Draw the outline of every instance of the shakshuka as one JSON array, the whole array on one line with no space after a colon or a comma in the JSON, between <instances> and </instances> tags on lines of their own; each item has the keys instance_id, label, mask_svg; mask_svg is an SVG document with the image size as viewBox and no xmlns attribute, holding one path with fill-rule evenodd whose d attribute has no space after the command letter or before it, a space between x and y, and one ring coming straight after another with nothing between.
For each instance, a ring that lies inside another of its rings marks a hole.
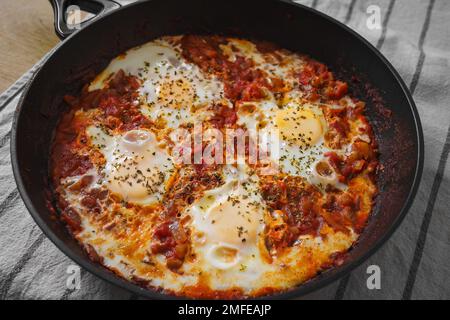
<instances>
[{"instance_id":1,"label":"shakshuka","mask_svg":"<svg viewBox=\"0 0 450 320\"><path fill-rule=\"evenodd\" d=\"M130 50L117 57L76 96L66 96L64 100L69 107L58 124L50 156L50 174L56 206L60 217L91 259L120 276L143 287L173 295L195 298L250 298L288 290L345 261L346 254L363 231L371 212L376 194L377 144L370 124L364 113L365 103L349 95L348 84L337 79L327 66L307 56L285 50L270 43L217 36L182 35L162 37ZM230 148L222 146L231 132L247 133L250 129L268 132L277 142L277 152L268 152L264 158L250 161L249 141L255 136L247 135L243 154L238 154L234 147L242 134L233 135ZM180 131L193 136L199 125L203 134L200 143L189 141L180 149Z\"/></svg>"}]
</instances>

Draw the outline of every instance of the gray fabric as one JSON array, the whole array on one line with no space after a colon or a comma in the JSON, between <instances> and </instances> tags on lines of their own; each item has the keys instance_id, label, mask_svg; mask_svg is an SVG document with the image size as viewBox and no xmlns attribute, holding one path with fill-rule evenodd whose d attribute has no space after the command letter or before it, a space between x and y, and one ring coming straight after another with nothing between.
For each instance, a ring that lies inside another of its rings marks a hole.
<instances>
[{"instance_id":1,"label":"gray fabric","mask_svg":"<svg viewBox=\"0 0 450 320\"><path fill-rule=\"evenodd\" d=\"M409 213L400 227L386 244L366 262L347 277L309 295L303 299L432 299L450 299L450 240L448 203L450 192L450 169L447 163L450 146L450 108L448 104L450 95L450 1L441 0L301 0L297 2L311 6L347 24L379 48L393 64L411 88L420 113L425 135L425 165L423 177L417 196ZM12 174L10 163L9 146L11 119L23 87L39 64L28 72L0 97L0 299L122 299L135 298L128 293L107 283L84 271L81 275L81 289L73 290L66 288L67 268L74 263L63 254L43 235L26 210L18 194ZM368 290L366 283L368 276L366 270L369 265L378 265L381 269L381 290ZM381 29L370 30L367 26L368 8L371 4L381 8Z\"/></svg>"}]
</instances>

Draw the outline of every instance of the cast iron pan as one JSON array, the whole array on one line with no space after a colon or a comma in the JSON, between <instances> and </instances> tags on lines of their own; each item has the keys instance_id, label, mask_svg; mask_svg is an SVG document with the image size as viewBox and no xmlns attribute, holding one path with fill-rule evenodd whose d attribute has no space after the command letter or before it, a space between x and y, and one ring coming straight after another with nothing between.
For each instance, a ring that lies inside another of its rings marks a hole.
<instances>
[{"instance_id":1,"label":"cast iron pan","mask_svg":"<svg viewBox=\"0 0 450 320\"><path fill-rule=\"evenodd\" d=\"M18 188L26 206L37 223L57 247L82 267L103 279L137 294L151 298L171 298L161 293L145 289L124 280L89 260L78 244L66 231L65 227L53 217L48 207L48 154L55 126L65 107L62 98L66 93L77 94L83 85L104 68L109 60L125 50L163 35L192 33L201 34L223 34L272 41L288 49L308 54L326 64L342 78L350 83L352 94L367 102L367 113L379 142L380 158L382 169L379 174L379 192L373 214L366 229L342 266L324 272L308 282L287 292L266 298L287 298L298 297L324 286L348 273L375 252L390 236L405 216L416 194L423 167L423 135L417 110L407 88L398 74L391 65L376 49L360 36L342 24L316 11L303 6L282 1L196 0L183 1L165 0L153 0L133 4L105 14L100 18L95 19L66 39L47 60L29 83L18 105L12 129L11 152L13 169ZM62 38L73 30L60 29L61 20L57 20L55 24ZM64 7L71 1L55 1ZM62 12L60 7L54 5L55 12ZM108 2L103 0L96 6Z\"/></svg>"}]
</instances>

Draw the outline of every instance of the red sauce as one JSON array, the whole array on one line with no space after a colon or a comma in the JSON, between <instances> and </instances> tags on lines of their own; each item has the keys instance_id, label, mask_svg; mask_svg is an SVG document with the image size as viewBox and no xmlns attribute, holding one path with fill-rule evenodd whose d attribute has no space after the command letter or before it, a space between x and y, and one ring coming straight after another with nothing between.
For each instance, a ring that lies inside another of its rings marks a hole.
<instances>
[{"instance_id":1,"label":"red sauce","mask_svg":"<svg viewBox=\"0 0 450 320\"><path fill-rule=\"evenodd\" d=\"M71 208L66 208L61 214L61 218L67 225L70 231L74 233L81 231L81 219L78 213L75 209Z\"/></svg>"},{"instance_id":2,"label":"red sauce","mask_svg":"<svg viewBox=\"0 0 450 320\"><path fill-rule=\"evenodd\" d=\"M340 156L333 152L329 152L324 155L328 158L330 163L340 177L341 182L346 182L368 168L369 173L374 171L378 164L375 153L372 146L366 142L360 140L355 142L352 146L351 153L345 157Z\"/></svg>"},{"instance_id":3,"label":"red sauce","mask_svg":"<svg viewBox=\"0 0 450 320\"><path fill-rule=\"evenodd\" d=\"M214 110L214 114L209 121L213 123L217 128L222 128L228 126L234 125L236 123L237 119L237 114L235 108L229 108L228 106L222 105L217 105Z\"/></svg>"},{"instance_id":4,"label":"red sauce","mask_svg":"<svg viewBox=\"0 0 450 320\"><path fill-rule=\"evenodd\" d=\"M290 246L301 235L310 234L317 235L321 228L323 220L321 213L321 209L318 204L318 200L321 196L320 192L315 187L305 184L302 178L291 177L281 178L275 178L269 177L262 180L261 186L262 196L271 211L283 215L282 217L287 227L283 229L281 234L279 229L268 233L270 245L281 247Z\"/></svg>"},{"instance_id":5,"label":"red sauce","mask_svg":"<svg viewBox=\"0 0 450 320\"><path fill-rule=\"evenodd\" d=\"M57 166L54 166L54 175L55 179L62 179L67 177L81 175L87 172L93 166L88 156L80 155L71 150L66 147L68 146L62 146L61 149L55 151L55 155L59 160Z\"/></svg>"},{"instance_id":6,"label":"red sauce","mask_svg":"<svg viewBox=\"0 0 450 320\"><path fill-rule=\"evenodd\" d=\"M79 146L84 140L80 138L79 132L85 130L80 130L80 125L74 117L74 112L73 111L64 115L57 129L54 144L52 150L51 159L52 177L55 184L58 184L61 179L72 176L81 175L87 172L93 166L88 156L79 153Z\"/></svg>"},{"instance_id":7,"label":"red sauce","mask_svg":"<svg viewBox=\"0 0 450 320\"><path fill-rule=\"evenodd\" d=\"M321 99L324 102L338 100L344 97L348 92L348 87L347 83L338 80L334 80L334 76L325 65L309 58L307 58L307 64L298 75L298 79L304 90L309 93L309 98L313 100Z\"/></svg>"}]
</instances>

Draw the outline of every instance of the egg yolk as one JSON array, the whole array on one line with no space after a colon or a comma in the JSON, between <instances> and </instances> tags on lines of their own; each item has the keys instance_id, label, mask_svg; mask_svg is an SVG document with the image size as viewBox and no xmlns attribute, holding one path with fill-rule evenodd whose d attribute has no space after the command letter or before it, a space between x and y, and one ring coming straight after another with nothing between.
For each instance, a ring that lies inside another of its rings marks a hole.
<instances>
[{"instance_id":1,"label":"egg yolk","mask_svg":"<svg viewBox=\"0 0 450 320\"><path fill-rule=\"evenodd\" d=\"M279 131L280 136L282 140L304 147L308 147L317 143L321 136L322 136L323 130L319 117L310 110L306 109L299 109L290 108L278 111L275 118L275 123Z\"/></svg>"},{"instance_id":2,"label":"egg yolk","mask_svg":"<svg viewBox=\"0 0 450 320\"><path fill-rule=\"evenodd\" d=\"M158 90L157 98L159 103L161 103L170 108L189 108L195 99L195 92L189 82L182 78L177 79L168 79L161 84L157 90Z\"/></svg>"},{"instance_id":3,"label":"egg yolk","mask_svg":"<svg viewBox=\"0 0 450 320\"><path fill-rule=\"evenodd\" d=\"M254 214L257 209L247 201L239 197L235 199L232 196L230 199L211 208L210 212L208 214L208 219L211 224L211 228L213 231L213 236L216 241L230 243L228 244L239 245L245 243L253 243L256 239L259 223L258 216Z\"/></svg>"}]
</instances>

